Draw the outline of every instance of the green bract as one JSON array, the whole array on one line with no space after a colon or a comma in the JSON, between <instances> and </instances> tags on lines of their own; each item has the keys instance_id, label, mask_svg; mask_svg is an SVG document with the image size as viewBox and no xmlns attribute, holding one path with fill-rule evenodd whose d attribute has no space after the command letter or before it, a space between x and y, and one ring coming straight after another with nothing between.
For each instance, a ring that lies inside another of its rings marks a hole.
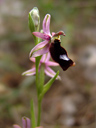
<instances>
[{"instance_id":1,"label":"green bract","mask_svg":"<svg viewBox=\"0 0 96 128\"><path fill-rule=\"evenodd\" d=\"M29 22L28 20L29 27L31 32L38 31L39 31L40 21L39 11L37 7L34 7L29 13Z\"/></svg>"}]
</instances>

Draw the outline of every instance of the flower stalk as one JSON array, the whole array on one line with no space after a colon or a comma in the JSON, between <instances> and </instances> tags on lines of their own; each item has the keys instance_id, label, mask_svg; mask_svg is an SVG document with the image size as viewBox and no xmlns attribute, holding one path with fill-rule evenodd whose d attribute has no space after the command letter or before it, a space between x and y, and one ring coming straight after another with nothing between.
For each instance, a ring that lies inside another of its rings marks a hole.
<instances>
[{"instance_id":1,"label":"flower stalk","mask_svg":"<svg viewBox=\"0 0 96 128\"><path fill-rule=\"evenodd\" d=\"M32 99L31 102L31 116L32 128L35 128L36 126L35 117L34 108L34 104Z\"/></svg>"},{"instance_id":2,"label":"flower stalk","mask_svg":"<svg viewBox=\"0 0 96 128\"><path fill-rule=\"evenodd\" d=\"M41 105L44 94L48 91L52 84L55 80L58 75L58 80L59 78L58 74L57 72L56 76L53 70L50 69L50 70L47 69L49 69L48 67L48 65L57 66L58 66L58 64L54 62L49 61L50 57L50 54L49 53L42 56L39 56L35 57L36 66L35 64L36 72L36 87L37 91L38 105L38 113L37 122L37 126L40 126L41 114ZM52 77L53 77L49 83L44 87L44 80L45 82L44 71L47 75L48 74L47 72L49 71L49 73L50 74L51 74L51 78ZM34 40L35 44L38 44L38 46L40 42L39 41L39 37L36 41L36 39ZM29 59L33 60L32 57ZM33 116L35 114L32 112ZM32 107L32 110L31 111L33 111L33 109ZM34 124L35 125L31 127L33 127L36 125ZM34 54L35 56L35 51ZM40 67L40 72L39 70ZM50 71L51 71L51 73L50 73ZM54 78L54 74L55 76Z\"/></svg>"},{"instance_id":3,"label":"flower stalk","mask_svg":"<svg viewBox=\"0 0 96 128\"><path fill-rule=\"evenodd\" d=\"M39 94L42 92L45 79L44 70L45 67L44 66L46 65L42 64L41 67L39 74L39 85L38 90L39 88Z\"/></svg>"},{"instance_id":4,"label":"flower stalk","mask_svg":"<svg viewBox=\"0 0 96 128\"><path fill-rule=\"evenodd\" d=\"M65 33L62 31L60 31L56 33L52 32L52 35L50 32L50 18L51 18L50 14L47 14L44 19L43 22L42 28L44 29L39 32L40 20L39 12L38 8L34 7L29 13L29 20L28 22L29 28L33 36L34 41L35 43L35 47L33 48L32 49L29 55L30 60L33 62L34 62L34 64L31 69L28 70L22 73L22 75L30 76L31 75L36 75L36 87L37 93L38 109L38 113L37 120L35 120L34 104L32 99L31 102L31 120L32 128L41 128L40 126L41 116L41 106L44 95L50 88L53 83L56 79L61 79L59 75L59 70L56 74L50 67L51 66L56 66L60 65L61 67L64 71L68 69L71 65L72 66L76 64L69 58L66 50L61 46L61 42L60 37L61 35L65 36ZM23 128L30 128L30 120L27 118L23 118ZM50 77L52 78L44 85L45 79L45 74ZM21 128L20 126L16 125L14 125L14 128ZM50 60L50 55L52 58L55 62L51 61Z\"/></svg>"},{"instance_id":5,"label":"flower stalk","mask_svg":"<svg viewBox=\"0 0 96 128\"><path fill-rule=\"evenodd\" d=\"M40 126L41 116L41 104L42 100L38 99L38 113L37 122L37 126Z\"/></svg>"}]
</instances>

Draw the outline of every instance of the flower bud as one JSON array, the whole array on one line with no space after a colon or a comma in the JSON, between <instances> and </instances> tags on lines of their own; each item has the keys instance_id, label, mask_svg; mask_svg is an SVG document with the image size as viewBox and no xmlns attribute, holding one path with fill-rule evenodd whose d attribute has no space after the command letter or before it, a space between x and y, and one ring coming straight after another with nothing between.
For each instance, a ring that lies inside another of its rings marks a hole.
<instances>
[{"instance_id":1,"label":"flower bud","mask_svg":"<svg viewBox=\"0 0 96 128\"><path fill-rule=\"evenodd\" d=\"M31 32L38 31L39 31L40 20L39 11L37 7L34 7L29 13L29 24L28 22L29 26Z\"/></svg>"}]
</instances>

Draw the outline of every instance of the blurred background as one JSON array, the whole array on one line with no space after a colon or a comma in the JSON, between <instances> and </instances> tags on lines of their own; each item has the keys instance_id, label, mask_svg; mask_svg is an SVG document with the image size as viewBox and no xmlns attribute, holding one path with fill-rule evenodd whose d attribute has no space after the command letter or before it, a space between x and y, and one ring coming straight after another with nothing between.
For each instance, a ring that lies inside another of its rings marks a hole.
<instances>
[{"instance_id":1,"label":"blurred background","mask_svg":"<svg viewBox=\"0 0 96 128\"><path fill-rule=\"evenodd\" d=\"M46 94L43 100L42 105L42 110L41 125L45 128L96 128L96 1L94 0L0 0L0 128L12 128L14 123L18 124L22 126L21 121L22 116L26 116L30 118L30 100L33 98L36 105L37 103L35 80L35 76L28 77L20 75L25 71L31 68L32 64L29 60L29 52L35 46L32 36L28 27L28 14L31 9L36 6L40 10L41 24L42 29L42 22L44 17L47 13L51 14L51 23L50 27L51 31L56 32L63 30L67 36L62 37L62 45L68 52L70 58L76 62L76 66L70 68L66 71L64 71L59 67L54 68L55 71L60 71L61 81L55 81L51 88ZM50 78L46 76L46 83ZM35 106L36 114L37 112L37 105Z\"/></svg>"}]
</instances>

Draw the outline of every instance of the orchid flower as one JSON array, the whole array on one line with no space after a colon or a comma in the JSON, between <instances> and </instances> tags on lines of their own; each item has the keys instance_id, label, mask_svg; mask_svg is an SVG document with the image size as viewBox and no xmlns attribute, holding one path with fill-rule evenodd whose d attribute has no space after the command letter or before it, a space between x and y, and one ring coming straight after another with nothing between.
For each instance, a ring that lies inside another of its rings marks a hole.
<instances>
[{"instance_id":1,"label":"orchid flower","mask_svg":"<svg viewBox=\"0 0 96 128\"><path fill-rule=\"evenodd\" d=\"M23 117L22 120L23 128L31 128L31 126L30 119L26 117ZM12 126L15 128L21 128L19 125L15 124ZM37 127L34 128L44 128L41 126Z\"/></svg>"},{"instance_id":2,"label":"orchid flower","mask_svg":"<svg viewBox=\"0 0 96 128\"><path fill-rule=\"evenodd\" d=\"M31 128L30 119L26 117L23 117L22 120L23 128ZM12 126L15 128L22 128L18 125L16 124Z\"/></svg>"},{"instance_id":3,"label":"orchid flower","mask_svg":"<svg viewBox=\"0 0 96 128\"><path fill-rule=\"evenodd\" d=\"M40 38L44 39L44 41L38 44L32 49L30 53L30 57L36 57L47 53L48 51L49 53L50 41L51 43L54 38L52 37L58 37L60 35L64 35L65 36L64 32L62 31L61 31L57 33L52 32L52 36L50 33L50 29L49 28L50 24L50 20L51 16L48 14L47 14L44 19L43 22L43 33L37 32L33 32L33 36L34 35Z\"/></svg>"},{"instance_id":4,"label":"orchid flower","mask_svg":"<svg viewBox=\"0 0 96 128\"><path fill-rule=\"evenodd\" d=\"M33 32L33 36L34 35L44 40L45 41L43 41L35 46L31 51L29 57L30 55L30 58L36 57L47 53L50 52L52 59L60 65L63 70L67 70L67 68L71 67L69 66L74 66L75 64L68 56L67 51L62 47L61 47L60 43L61 43L60 39L60 35L66 36L65 35L63 31L60 31L56 33L52 32L52 36L50 33L50 29L49 28L50 24L50 20L51 16L48 14L47 14L44 19L43 22L43 33L37 32Z\"/></svg>"},{"instance_id":5,"label":"orchid flower","mask_svg":"<svg viewBox=\"0 0 96 128\"><path fill-rule=\"evenodd\" d=\"M40 60L39 68L39 72L40 70L42 63L45 67L44 71L46 75L50 77L54 77L55 73L56 74L49 66L58 66L58 63L53 62L49 60L50 58L50 53L49 52L45 54L44 54ZM34 64L32 68L22 73L22 75L31 76L31 75L35 75L36 73L36 71L35 64ZM31 61L35 63L35 59L36 58L30 58ZM57 79L60 79L60 76L58 76Z\"/></svg>"}]
</instances>

